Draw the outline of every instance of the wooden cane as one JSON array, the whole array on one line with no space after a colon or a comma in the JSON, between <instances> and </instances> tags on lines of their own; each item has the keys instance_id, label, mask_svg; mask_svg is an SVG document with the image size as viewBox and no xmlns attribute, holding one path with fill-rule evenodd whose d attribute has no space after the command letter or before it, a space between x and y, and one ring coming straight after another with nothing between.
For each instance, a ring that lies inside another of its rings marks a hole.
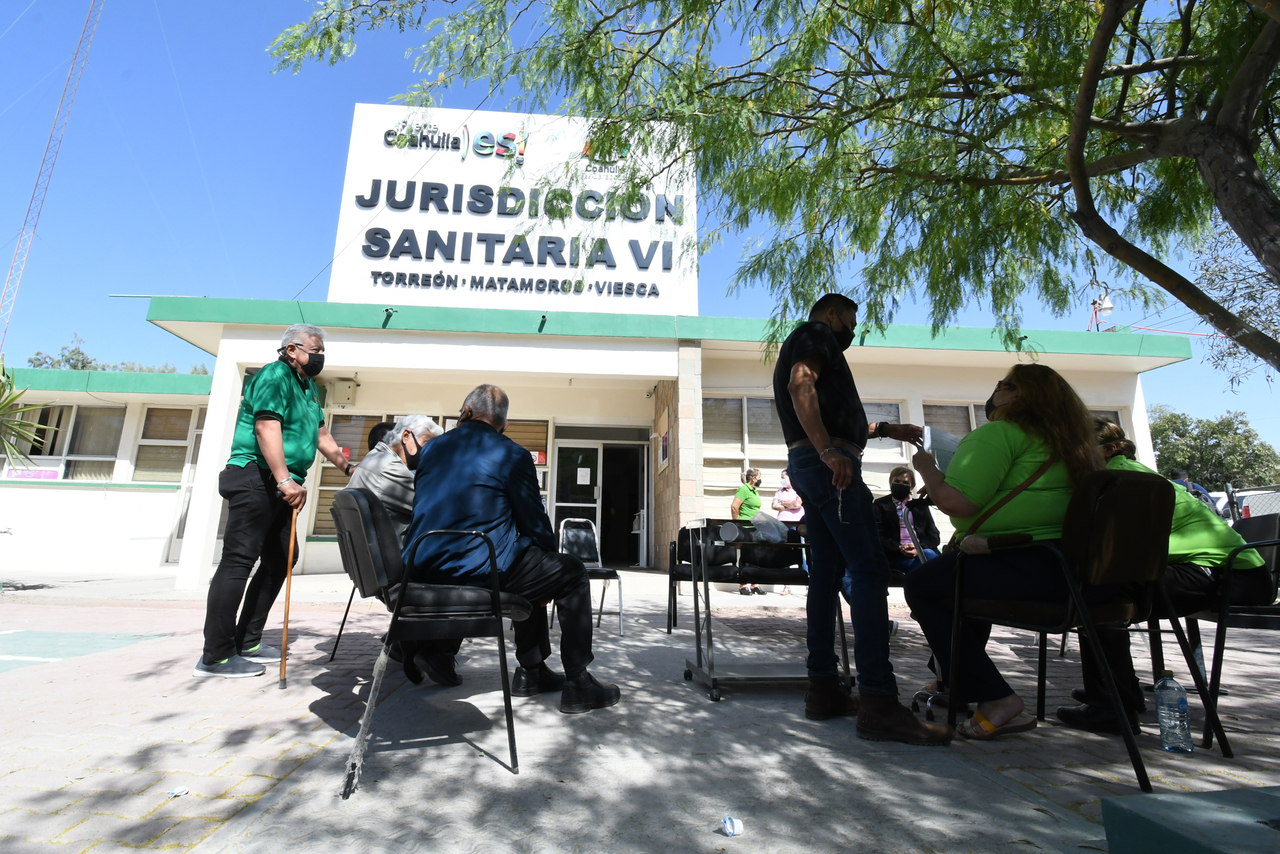
<instances>
[{"instance_id":1,"label":"wooden cane","mask_svg":"<svg viewBox=\"0 0 1280 854\"><path fill-rule=\"evenodd\" d=\"M291 528L286 567L286 596L284 609L283 630L283 639L281 652L279 689L287 689L286 666L288 643L289 610L290 604L292 568L296 542L296 531L298 511L295 507L292 514Z\"/></svg>"}]
</instances>

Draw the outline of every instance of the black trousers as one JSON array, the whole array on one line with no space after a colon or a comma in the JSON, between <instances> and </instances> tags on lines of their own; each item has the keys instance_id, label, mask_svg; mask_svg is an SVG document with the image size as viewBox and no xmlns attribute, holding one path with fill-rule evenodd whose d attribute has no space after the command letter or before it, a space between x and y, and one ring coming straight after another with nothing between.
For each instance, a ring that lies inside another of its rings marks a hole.
<instances>
[{"instance_id":1,"label":"black trousers","mask_svg":"<svg viewBox=\"0 0 1280 854\"><path fill-rule=\"evenodd\" d=\"M1206 568L1195 564L1169 564L1163 582L1178 617L1182 617L1217 607L1220 590ZM1098 633L1104 656L1112 671L1122 703L1127 711L1136 712L1145 702L1130 652L1130 631L1122 628L1098 627ZM1231 598L1232 604L1254 604L1269 598L1271 579L1265 567L1234 571ZM1085 691L1089 704L1107 706L1108 697L1099 662L1090 644L1081 639L1081 659Z\"/></svg>"},{"instance_id":2,"label":"black trousers","mask_svg":"<svg viewBox=\"0 0 1280 854\"><path fill-rule=\"evenodd\" d=\"M242 468L228 465L219 476L219 493L230 502L222 558L210 584L204 630L204 661L211 664L228 658L259 643L270 610L285 579L292 510L277 490L272 473L251 463ZM255 563L259 564L257 573L248 581Z\"/></svg>"},{"instance_id":3,"label":"black trousers","mask_svg":"<svg viewBox=\"0 0 1280 854\"><path fill-rule=\"evenodd\" d=\"M982 555L966 556L963 595L970 599L1060 602L1068 601L1070 592L1056 556L1047 548L1032 546ZM951 647L957 552L949 552L910 570L905 575L904 593L914 618L920 625L937 660L939 677L945 681L949 676L953 651ZM982 702L1000 699L1014 693L985 650L992 625L967 618L961 633L961 648L953 652L959 657L960 672L959 701ZM1085 588L1086 600L1106 599L1115 594L1115 586Z\"/></svg>"},{"instance_id":4,"label":"black trousers","mask_svg":"<svg viewBox=\"0 0 1280 854\"><path fill-rule=\"evenodd\" d=\"M568 554L545 551L531 544L501 577L501 590L520 595L535 605L528 619L514 623L517 661L526 669L535 667L547 659L551 653L547 603L555 600L561 629L561 661L566 677L573 678L581 674L592 660L592 608L588 573L582 561Z\"/></svg>"}]
</instances>

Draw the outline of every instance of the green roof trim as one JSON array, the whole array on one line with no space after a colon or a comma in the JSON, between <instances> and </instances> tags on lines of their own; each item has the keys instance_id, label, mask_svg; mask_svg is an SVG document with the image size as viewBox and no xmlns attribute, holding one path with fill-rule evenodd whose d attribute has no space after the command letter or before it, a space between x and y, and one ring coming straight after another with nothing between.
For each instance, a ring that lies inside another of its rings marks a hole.
<instances>
[{"instance_id":1,"label":"green roof trim","mask_svg":"<svg viewBox=\"0 0 1280 854\"><path fill-rule=\"evenodd\" d=\"M197 323L281 326L302 322L330 328L616 338L669 339L762 342L770 322L766 319L596 313L410 306L394 306L389 318L384 305L188 297L151 297L147 318L152 323ZM1024 352L1142 357L1180 360L1192 357L1190 341L1172 335L1139 335L1123 326L1113 333L1042 330L1025 330ZM883 334L872 332L860 337L854 346L934 350L1007 351L995 330L975 327L951 327L934 336L929 326L891 325Z\"/></svg>"},{"instance_id":2,"label":"green roof trim","mask_svg":"<svg viewBox=\"0 0 1280 854\"><path fill-rule=\"evenodd\" d=\"M119 483L111 482L96 482L57 480L40 480L0 479L0 489L11 488L63 488L94 489L108 491L144 491L149 490L176 491L182 488L180 484Z\"/></svg>"},{"instance_id":3,"label":"green roof trim","mask_svg":"<svg viewBox=\"0 0 1280 854\"><path fill-rule=\"evenodd\" d=\"M171 374L138 372L91 371L15 368L11 372L15 388L48 391L128 394L172 394L208 396L211 392L212 375Z\"/></svg>"}]
</instances>

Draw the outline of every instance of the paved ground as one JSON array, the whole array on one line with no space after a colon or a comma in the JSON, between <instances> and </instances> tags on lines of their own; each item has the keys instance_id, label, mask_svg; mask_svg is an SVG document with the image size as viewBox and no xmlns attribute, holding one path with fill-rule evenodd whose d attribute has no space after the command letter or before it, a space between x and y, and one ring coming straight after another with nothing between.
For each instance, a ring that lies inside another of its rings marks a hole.
<instances>
[{"instance_id":1,"label":"paved ground","mask_svg":"<svg viewBox=\"0 0 1280 854\"><path fill-rule=\"evenodd\" d=\"M1105 850L1099 798L1137 792L1121 741L1045 724L1033 733L993 743L923 749L859 741L850 720L815 723L802 717L802 690L794 686L726 688L719 704L680 676L693 644L686 597L678 631L665 634L665 586L651 575L627 577L627 636L619 639L607 616L597 636L594 672L623 686L622 705L576 718L558 714L555 695L515 701L520 774L509 772L494 643L470 642L463 648L461 688L414 687L393 671L384 685L362 788L347 802L337 795L386 613L358 602L335 662L327 661L348 589L343 578L303 578L295 585L289 687L279 691L276 676L240 681L191 680L204 604L196 594L175 594L167 578L108 580L0 592L0 849L8 854L153 849L211 852L346 851L730 851L944 851ZM1280 680L1275 673L1272 635L1240 631L1232 634L1223 706L1238 758L1224 761L1216 751L1175 758L1159 752L1154 718L1148 714L1140 743L1157 791L1193 791L1280 784ZM803 596L742 597L716 593L723 659L803 658ZM916 625L902 611L893 653L904 693L927 681L926 652ZM998 631L992 647L1012 683L1034 694L1034 649L1030 635ZM1050 660L1050 710L1078 682L1076 652ZM731 840L718 832L719 819L731 813L744 821L747 833ZM1185 680L1171 644L1165 654Z\"/></svg>"}]
</instances>

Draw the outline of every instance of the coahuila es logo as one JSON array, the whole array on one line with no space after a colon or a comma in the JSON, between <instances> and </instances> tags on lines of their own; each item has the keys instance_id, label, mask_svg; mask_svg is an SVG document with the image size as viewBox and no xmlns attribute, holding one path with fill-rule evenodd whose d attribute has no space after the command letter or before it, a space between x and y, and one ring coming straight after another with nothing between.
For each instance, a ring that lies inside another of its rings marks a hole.
<instances>
[{"instance_id":1,"label":"coahuila es logo","mask_svg":"<svg viewBox=\"0 0 1280 854\"><path fill-rule=\"evenodd\" d=\"M388 147L460 151L461 159L465 162L469 148L478 156L485 157L514 158L516 164L523 165L527 141L527 137L510 132L499 136L487 131L477 134L473 142L467 125L463 125L461 137L442 132L434 124L406 122L384 132L384 144Z\"/></svg>"}]
</instances>

